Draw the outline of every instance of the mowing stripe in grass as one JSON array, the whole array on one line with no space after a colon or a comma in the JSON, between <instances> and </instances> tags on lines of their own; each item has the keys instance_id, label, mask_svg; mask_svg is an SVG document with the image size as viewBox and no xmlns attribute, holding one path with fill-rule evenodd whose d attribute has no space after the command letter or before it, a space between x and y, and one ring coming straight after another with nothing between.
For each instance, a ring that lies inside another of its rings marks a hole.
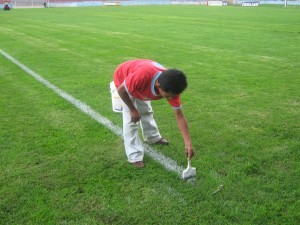
<instances>
[{"instance_id":1,"label":"mowing stripe in grass","mask_svg":"<svg viewBox=\"0 0 300 225\"><path fill-rule=\"evenodd\" d=\"M6 58L10 61L18 66L28 74L30 75L50 89L54 91L58 95L66 100L70 103L75 106L80 110L88 115L99 123L103 125L114 133L119 137L123 138L122 132L121 128L115 125L109 120L98 113L85 103L75 98L61 89L54 85L44 78L30 69L8 54L0 49L0 53ZM158 162L164 167L168 170L176 172L181 176L183 168L177 164L177 162L167 157L150 146L146 144L144 144L145 153L153 159Z\"/></svg>"}]
</instances>

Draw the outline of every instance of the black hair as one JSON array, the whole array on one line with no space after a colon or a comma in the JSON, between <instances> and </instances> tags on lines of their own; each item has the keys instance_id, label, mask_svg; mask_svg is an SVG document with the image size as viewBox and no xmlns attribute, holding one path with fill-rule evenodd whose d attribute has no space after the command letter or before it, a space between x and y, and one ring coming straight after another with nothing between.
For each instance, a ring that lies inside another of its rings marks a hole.
<instances>
[{"instance_id":1,"label":"black hair","mask_svg":"<svg viewBox=\"0 0 300 225\"><path fill-rule=\"evenodd\" d=\"M160 86L165 92L170 93L177 95L178 95L184 91L187 87L187 80L185 75L182 71L175 69L169 69L164 71L163 71L159 77L158 78L158 82L160 85Z\"/></svg>"}]
</instances>

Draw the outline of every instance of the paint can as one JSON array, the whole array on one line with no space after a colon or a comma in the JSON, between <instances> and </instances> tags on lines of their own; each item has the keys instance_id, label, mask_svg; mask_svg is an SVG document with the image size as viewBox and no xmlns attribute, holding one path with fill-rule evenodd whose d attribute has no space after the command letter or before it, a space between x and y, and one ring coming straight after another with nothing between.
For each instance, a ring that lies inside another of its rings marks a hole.
<instances>
[{"instance_id":1,"label":"paint can","mask_svg":"<svg viewBox=\"0 0 300 225\"><path fill-rule=\"evenodd\" d=\"M119 95L115 85L113 80L110 84L110 89L112 101L112 108L114 112L118 112L121 113L122 111L122 101Z\"/></svg>"}]
</instances>

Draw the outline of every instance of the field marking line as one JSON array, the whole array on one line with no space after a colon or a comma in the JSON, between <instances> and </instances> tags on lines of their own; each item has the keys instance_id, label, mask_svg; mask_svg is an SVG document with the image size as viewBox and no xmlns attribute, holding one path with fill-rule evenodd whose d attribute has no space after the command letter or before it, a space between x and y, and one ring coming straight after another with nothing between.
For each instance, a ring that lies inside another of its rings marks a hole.
<instances>
[{"instance_id":1,"label":"field marking line","mask_svg":"<svg viewBox=\"0 0 300 225\"><path fill-rule=\"evenodd\" d=\"M6 58L13 63L19 67L28 74L56 93L56 94L64 99L92 118L104 126L123 139L122 130L121 128L111 122L111 121L94 110L87 104L75 98L66 92L51 83L35 72L30 69L26 66L11 56L7 53L0 49L0 53ZM149 145L144 143L144 149L146 154L159 163L166 169L170 171L177 172L180 177L184 168L178 165L177 162L159 152Z\"/></svg>"}]
</instances>

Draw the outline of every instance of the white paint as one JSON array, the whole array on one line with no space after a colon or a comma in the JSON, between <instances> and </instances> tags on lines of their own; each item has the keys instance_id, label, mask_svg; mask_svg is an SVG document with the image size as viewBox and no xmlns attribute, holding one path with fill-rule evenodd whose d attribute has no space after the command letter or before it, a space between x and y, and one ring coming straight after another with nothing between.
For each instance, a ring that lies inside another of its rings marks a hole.
<instances>
[{"instance_id":1,"label":"white paint","mask_svg":"<svg viewBox=\"0 0 300 225\"><path fill-rule=\"evenodd\" d=\"M6 58L10 61L18 66L27 73L53 91L58 95L70 103L75 106L80 110L85 113L98 122L110 130L118 136L123 138L122 132L121 128L115 125L109 120L98 113L85 103L75 98L66 92L51 83L47 80L24 65L2 50L0 48L0 53ZM167 157L150 146L144 143L144 149L146 154L159 163L168 170L175 172L180 176L184 168L178 165L177 162Z\"/></svg>"}]
</instances>

